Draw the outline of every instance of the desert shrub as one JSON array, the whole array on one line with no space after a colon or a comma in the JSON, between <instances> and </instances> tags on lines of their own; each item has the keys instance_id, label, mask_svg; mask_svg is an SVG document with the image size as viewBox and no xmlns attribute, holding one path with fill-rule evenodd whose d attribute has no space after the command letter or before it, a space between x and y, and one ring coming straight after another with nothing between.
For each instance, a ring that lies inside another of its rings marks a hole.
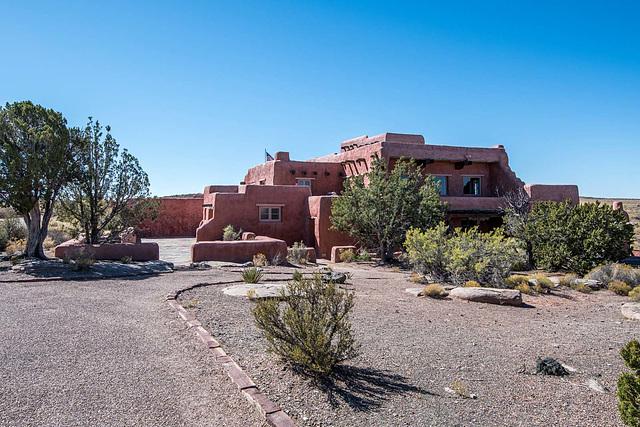
<instances>
[{"instance_id":1,"label":"desert shrub","mask_svg":"<svg viewBox=\"0 0 640 427\"><path fill-rule=\"evenodd\" d=\"M82 250L76 255L73 261L72 266L73 271L78 272L87 271L91 269L95 263L95 256L91 251L87 250Z\"/></svg>"},{"instance_id":2,"label":"desert shrub","mask_svg":"<svg viewBox=\"0 0 640 427\"><path fill-rule=\"evenodd\" d=\"M276 266L283 264L283 262L287 259L279 252L278 252L271 258L271 262L270 260L271 265Z\"/></svg>"},{"instance_id":3,"label":"desert shrub","mask_svg":"<svg viewBox=\"0 0 640 427\"><path fill-rule=\"evenodd\" d=\"M124 264L130 264L132 261L132 257L130 256L126 256L122 258L121 259L121 263Z\"/></svg>"},{"instance_id":4,"label":"desert shrub","mask_svg":"<svg viewBox=\"0 0 640 427\"><path fill-rule=\"evenodd\" d=\"M559 284L563 286L570 287L576 283L579 277L577 275L573 274L569 274L564 276L560 279Z\"/></svg>"},{"instance_id":5,"label":"desert shrub","mask_svg":"<svg viewBox=\"0 0 640 427\"><path fill-rule=\"evenodd\" d=\"M422 296L426 296L434 298L439 298L443 297L447 295L447 293L443 287L439 285L435 284L431 284L431 285L426 286L423 290L421 294Z\"/></svg>"},{"instance_id":6,"label":"desert shrub","mask_svg":"<svg viewBox=\"0 0 640 427\"><path fill-rule=\"evenodd\" d=\"M302 273L298 271L295 271L292 276L292 280L296 281L300 281L303 277Z\"/></svg>"},{"instance_id":7,"label":"desert shrub","mask_svg":"<svg viewBox=\"0 0 640 427\"><path fill-rule=\"evenodd\" d=\"M633 288L629 293L628 295L631 301L640 301L640 286Z\"/></svg>"},{"instance_id":8,"label":"desert shrub","mask_svg":"<svg viewBox=\"0 0 640 427\"><path fill-rule=\"evenodd\" d=\"M56 247L57 245L49 235L47 235L47 236L43 242L43 248L46 250L50 250Z\"/></svg>"},{"instance_id":9,"label":"desert shrub","mask_svg":"<svg viewBox=\"0 0 640 427\"><path fill-rule=\"evenodd\" d=\"M0 251L6 248L10 241L26 240L27 236L27 230L18 216L11 212L4 212L0 218Z\"/></svg>"},{"instance_id":10,"label":"desert shrub","mask_svg":"<svg viewBox=\"0 0 640 427\"><path fill-rule=\"evenodd\" d=\"M471 396L465 383L461 381L455 381L452 386L452 389L455 393L461 397L468 398Z\"/></svg>"},{"instance_id":11,"label":"desert shrub","mask_svg":"<svg viewBox=\"0 0 640 427\"><path fill-rule=\"evenodd\" d=\"M25 239L10 239L6 246L5 251L10 255L15 255L24 253L26 249L26 243L27 243Z\"/></svg>"},{"instance_id":12,"label":"desert shrub","mask_svg":"<svg viewBox=\"0 0 640 427\"><path fill-rule=\"evenodd\" d=\"M576 282L569 285L572 289L582 293L590 293L593 291L592 288L585 284Z\"/></svg>"},{"instance_id":13,"label":"desert shrub","mask_svg":"<svg viewBox=\"0 0 640 427\"><path fill-rule=\"evenodd\" d=\"M60 244L73 238L78 235L80 231L77 227L70 223L64 222L57 218L53 218L49 224L47 235L52 239L56 246Z\"/></svg>"},{"instance_id":14,"label":"desert shrub","mask_svg":"<svg viewBox=\"0 0 640 427\"><path fill-rule=\"evenodd\" d=\"M516 285L514 289L519 291L525 294L531 294L532 292L530 285L528 282L524 282Z\"/></svg>"},{"instance_id":15,"label":"desert shrub","mask_svg":"<svg viewBox=\"0 0 640 427\"><path fill-rule=\"evenodd\" d=\"M353 249L346 249L348 250L341 251L339 256L340 260L341 261L347 263L355 262L356 260L356 255Z\"/></svg>"},{"instance_id":16,"label":"desert shrub","mask_svg":"<svg viewBox=\"0 0 640 427\"><path fill-rule=\"evenodd\" d=\"M282 296L291 295L281 303L277 298L260 299L252 311L256 325L262 332L268 344L268 351L272 352L312 373L321 376L329 375L338 363L355 357L357 353L356 342L352 335L349 314L354 305L354 295L341 290L333 283L324 283L320 274L314 274L313 278L303 278L289 282Z\"/></svg>"},{"instance_id":17,"label":"desert shrub","mask_svg":"<svg viewBox=\"0 0 640 427\"><path fill-rule=\"evenodd\" d=\"M614 211L611 206L590 203L574 206L569 202L562 203L548 202L537 202L532 207L525 229L525 238L530 244L536 266L549 270L568 270L584 274L598 265L612 261L618 261L628 256L630 243L633 236L633 227L620 211Z\"/></svg>"},{"instance_id":18,"label":"desert shrub","mask_svg":"<svg viewBox=\"0 0 640 427\"><path fill-rule=\"evenodd\" d=\"M357 255L357 261L366 262L370 261L371 259L371 255L367 249L365 248L360 248Z\"/></svg>"},{"instance_id":19,"label":"desert shrub","mask_svg":"<svg viewBox=\"0 0 640 427\"><path fill-rule=\"evenodd\" d=\"M294 242L293 246L288 249L288 253L287 257L290 262L296 264L304 264L308 261L306 251L303 249L306 249L306 245L302 242Z\"/></svg>"},{"instance_id":20,"label":"desert shrub","mask_svg":"<svg viewBox=\"0 0 640 427\"><path fill-rule=\"evenodd\" d=\"M410 277L410 280L415 283L425 283L425 278L420 275L416 273L412 273Z\"/></svg>"},{"instance_id":21,"label":"desert shrub","mask_svg":"<svg viewBox=\"0 0 640 427\"><path fill-rule=\"evenodd\" d=\"M514 275L507 277L504 282L506 287L515 289L517 285L524 284L529 284L529 280L530 280L529 276L521 275Z\"/></svg>"},{"instance_id":22,"label":"desert shrub","mask_svg":"<svg viewBox=\"0 0 640 427\"><path fill-rule=\"evenodd\" d=\"M412 229L407 233L405 244L407 259L415 271L423 275L427 274L437 281L463 285L467 281L471 280L499 287L504 286L504 278L508 276L517 257L513 240L505 237L500 229L487 233L478 233L476 227L468 230L456 229L451 233L447 234L447 226L443 223L439 223L436 227L423 231Z\"/></svg>"},{"instance_id":23,"label":"desert shrub","mask_svg":"<svg viewBox=\"0 0 640 427\"><path fill-rule=\"evenodd\" d=\"M230 224L226 226L225 226L223 230L223 240L226 241L234 241L241 240L242 234L243 234L243 230L242 229L236 230L234 226Z\"/></svg>"},{"instance_id":24,"label":"desert shrub","mask_svg":"<svg viewBox=\"0 0 640 427\"><path fill-rule=\"evenodd\" d=\"M640 426L640 351L640 343L634 340L629 342L621 349L620 353L627 367L634 372L630 373L622 373L617 382L618 409L623 423L630 426Z\"/></svg>"},{"instance_id":25,"label":"desert shrub","mask_svg":"<svg viewBox=\"0 0 640 427\"><path fill-rule=\"evenodd\" d=\"M535 274L532 278L535 282L534 291L540 293L545 293L554 288L554 282L544 275L542 274Z\"/></svg>"},{"instance_id":26,"label":"desert shrub","mask_svg":"<svg viewBox=\"0 0 640 427\"><path fill-rule=\"evenodd\" d=\"M610 283L608 288L613 292L617 294L617 295L628 296L630 291L632 290L631 286L621 281L615 281Z\"/></svg>"},{"instance_id":27,"label":"desert shrub","mask_svg":"<svg viewBox=\"0 0 640 427\"><path fill-rule=\"evenodd\" d=\"M465 287L481 287L481 286L478 282L470 280L465 283Z\"/></svg>"},{"instance_id":28,"label":"desert shrub","mask_svg":"<svg viewBox=\"0 0 640 427\"><path fill-rule=\"evenodd\" d=\"M266 257L263 253L259 253L253 256L253 265L256 267L264 267L268 266L268 262Z\"/></svg>"},{"instance_id":29,"label":"desert shrub","mask_svg":"<svg viewBox=\"0 0 640 427\"><path fill-rule=\"evenodd\" d=\"M615 281L621 281L626 283L632 287L640 286L640 270L624 264L614 263L601 265L591 270L584 278L588 279L601 281L605 286Z\"/></svg>"},{"instance_id":30,"label":"desert shrub","mask_svg":"<svg viewBox=\"0 0 640 427\"><path fill-rule=\"evenodd\" d=\"M263 272L260 268L256 267L249 267L243 269L241 273L242 278L245 283L249 283L253 284L257 283L261 280L263 276Z\"/></svg>"}]
</instances>

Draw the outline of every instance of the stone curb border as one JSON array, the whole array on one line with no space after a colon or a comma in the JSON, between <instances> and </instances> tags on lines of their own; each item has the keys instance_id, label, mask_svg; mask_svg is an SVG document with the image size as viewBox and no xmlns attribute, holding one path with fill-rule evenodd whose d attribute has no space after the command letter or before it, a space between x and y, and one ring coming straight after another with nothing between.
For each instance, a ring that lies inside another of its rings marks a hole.
<instances>
[{"instance_id":1,"label":"stone curb border","mask_svg":"<svg viewBox=\"0 0 640 427\"><path fill-rule=\"evenodd\" d=\"M270 426L277 427L292 427L297 424L280 408L259 391L256 385L235 361L229 356L215 339L192 314L176 301L179 294L199 287L211 285L219 285L235 283L245 283L241 280L207 283L200 283L183 288L167 295L166 300L171 308L177 312L183 320L187 322L188 327L193 329L196 334L213 354L216 360L245 397L258 411Z\"/></svg>"}]
</instances>

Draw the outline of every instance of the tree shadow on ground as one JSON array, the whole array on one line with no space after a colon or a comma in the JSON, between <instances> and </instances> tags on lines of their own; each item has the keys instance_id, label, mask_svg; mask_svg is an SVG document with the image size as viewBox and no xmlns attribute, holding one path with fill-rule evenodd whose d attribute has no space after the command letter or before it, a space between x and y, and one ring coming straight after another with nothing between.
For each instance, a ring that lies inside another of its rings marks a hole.
<instances>
[{"instance_id":1,"label":"tree shadow on ground","mask_svg":"<svg viewBox=\"0 0 640 427\"><path fill-rule=\"evenodd\" d=\"M323 380L316 380L319 389L326 394L329 402L334 407L345 403L356 410L365 412L379 408L385 401L396 395L402 395L408 393L415 393L425 395L438 396L440 395L410 384L408 378L400 375L377 369L351 366L339 366L331 378Z\"/></svg>"}]
</instances>

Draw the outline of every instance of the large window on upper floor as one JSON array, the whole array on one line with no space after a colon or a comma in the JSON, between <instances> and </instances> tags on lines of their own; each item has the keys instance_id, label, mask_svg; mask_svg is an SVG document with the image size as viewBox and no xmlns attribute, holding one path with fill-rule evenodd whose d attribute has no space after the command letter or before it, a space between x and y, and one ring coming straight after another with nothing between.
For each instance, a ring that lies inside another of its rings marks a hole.
<instances>
[{"instance_id":1,"label":"large window on upper floor","mask_svg":"<svg viewBox=\"0 0 640 427\"><path fill-rule=\"evenodd\" d=\"M446 196L447 194L447 177L445 176L434 176L434 178L436 185L439 190L441 196Z\"/></svg>"},{"instance_id":2,"label":"large window on upper floor","mask_svg":"<svg viewBox=\"0 0 640 427\"><path fill-rule=\"evenodd\" d=\"M463 195L481 195L481 177L463 177Z\"/></svg>"}]
</instances>

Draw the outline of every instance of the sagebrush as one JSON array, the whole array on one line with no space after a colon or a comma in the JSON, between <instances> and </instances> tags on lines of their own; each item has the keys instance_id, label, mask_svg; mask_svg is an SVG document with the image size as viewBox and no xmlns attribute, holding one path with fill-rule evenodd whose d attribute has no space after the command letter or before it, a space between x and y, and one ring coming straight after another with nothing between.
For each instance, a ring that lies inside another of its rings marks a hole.
<instances>
[{"instance_id":1,"label":"sagebrush","mask_svg":"<svg viewBox=\"0 0 640 427\"><path fill-rule=\"evenodd\" d=\"M240 227L237 231L233 225L229 224L223 228L223 240L226 241L234 241L241 240L243 232L243 231Z\"/></svg>"},{"instance_id":2,"label":"sagebrush","mask_svg":"<svg viewBox=\"0 0 640 427\"><path fill-rule=\"evenodd\" d=\"M336 365L357 355L357 346L351 330L349 314L354 305L354 294L340 290L334 283L324 283L320 274L315 274L310 278L297 278L289 283L283 291L281 299L272 298L258 300L252 311L256 326L261 330L267 342L268 350L312 374L322 376L330 375Z\"/></svg>"}]
</instances>

